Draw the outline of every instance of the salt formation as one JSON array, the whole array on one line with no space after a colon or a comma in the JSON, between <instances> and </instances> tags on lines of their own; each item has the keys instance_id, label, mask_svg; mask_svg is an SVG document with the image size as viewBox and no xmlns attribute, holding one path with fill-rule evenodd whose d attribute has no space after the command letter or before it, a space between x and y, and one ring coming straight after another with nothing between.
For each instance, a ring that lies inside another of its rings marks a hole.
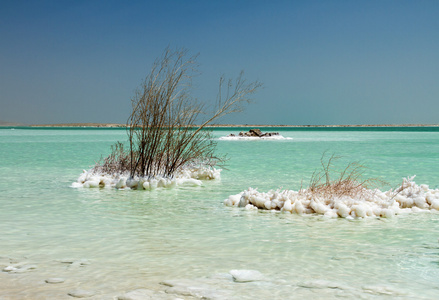
<instances>
[{"instance_id":1,"label":"salt formation","mask_svg":"<svg viewBox=\"0 0 439 300\"><path fill-rule=\"evenodd\" d=\"M231 270L229 273L232 275L235 282L245 282L260 281L264 280L264 278L263 274L256 270Z\"/></svg>"},{"instance_id":2,"label":"salt formation","mask_svg":"<svg viewBox=\"0 0 439 300\"><path fill-rule=\"evenodd\" d=\"M227 140L231 141L238 140L292 140L292 138L290 137L285 137L281 135L277 135L264 137L257 137L239 136L230 136L231 135L227 136L218 138L221 140Z\"/></svg>"},{"instance_id":3,"label":"salt formation","mask_svg":"<svg viewBox=\"0 0 439 300\"><path fill-rule=\"evenodd\" d=\"M79 290L74 290L69 292L68 295L72 297L79 298L86 298L94 296L96 293L93 291L83 290L77 289Z\"/></svg>"},{"instance_id":4,"label":"salt formation","mask_svg":"<svg viewBox=\"0 0 439 300\"><path fill-rule=\"evenodd\" d=\"M64 283L65 281L65 279L63 278L49 278L44 281L47 283L53 284Z\"/></svg>"},{"instance_id":5,"label":"salt formation","mask_svg":"<svg viewBox=\"0 0 439 300\"><path fill-rule=\"evenodd\" d=\"M3 272L16 273L22 273L31 271L36 269L38 267L35 265L31 265L23 263L19 264L16 264L10 265L6 267L2 270Z\"/></svg>"},{"instance_id":6,"label":"salt formation","mask_svg":"<svg viewBox=\"0 0 439 300\"><path fill-rule=\"evenodd\" d=\"M292 139L290 138L286 138L281 135L277 132L272 132L262 133L260 129L251 129L247 132L240 132L237 137L235 134L229 134L229 135L225 137L221 137L220 140L251 140L268 139L275 140L288 139Z\"/></svg>"},{"instance_id":7,"label":"salt formation","mask_svg":"<svg viewBox=\"0 0 439 300\"><path fill-rule=\"evenodd\" d=\"M97 173L92 170L84 171L79 177L76 182L72 183L72 187L77 188L83 187L86 188L112 188L123 189L127 188L143 190L152 190L158 188L171 188L184 185L187 186L198 186L202 185L202 180L211 180L220 178L221 169L202 167L190 167L182 170L173 177L171 178L159 176L140 178L129 178L129 174L103 174Z\"/></svg>"},{"instance_id":8,"label":"salt formation","mask_svg":"<svg viewBox=\"0 0 439 300\"><path fill-rule=\"evenodd\" d=\"M327 198L320 197L313 194L308 190L295 191L291 190L259 192L255 189L251 188L238 194L229 196L223 203L227 206L243 207L249 210L255 209L276 210L292 213L301 214L318 214L330 217L355 218L376 217L384 217L388 218L398 214L432 210L439 210L439 189L429 189L428 184L417 185L413 180L415 176L404 179L402 185L396 190L391 190L384 192L377 190L369 190L359 199L355 199L346 196Z\"/></svg>"}]
</instances>

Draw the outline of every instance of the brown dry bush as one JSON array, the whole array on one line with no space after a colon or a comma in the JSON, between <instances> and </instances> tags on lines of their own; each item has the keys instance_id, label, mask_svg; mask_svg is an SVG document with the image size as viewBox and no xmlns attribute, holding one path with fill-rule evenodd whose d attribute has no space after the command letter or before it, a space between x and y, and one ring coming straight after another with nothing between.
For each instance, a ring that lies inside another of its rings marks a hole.
<instances>
[{"instance_id":1,"label":"brown dry bush","mask_svg":"<svg viewBox=\"0 0 439 300\"><path fill-rule=\"evenodd\" d=\"M387 184L383 181L376 178L365 178L363 177L366 167L359 162L351 162L333 178L333 162L341 157L332 155L325 161L326 152L322 155L321 162L322 168L318 171L314 171L310 179L309 188L300 191L306 194L311 198L318 198L328 200L343 197L348 197L354 199L364 199L368 197L373 196L374 192L378 185Z\"/></svg>"},{"instance_id":2,"label":"brown dry bush","mask_svg":"<svg viewBox=\"0 0 439 300\"><path fill-rule=\"evenodd\" d=\"M130 167L130 159L125 150L124 146L121 142L117 142L117 143L111 146L111 151L110 155L104 158L101 157L100 161L96 163L93 169L93 173L110 174L123 174L128 172Z\"/></svg>"},{"instance_id":3,"label":"brown dry bush","mask_svg":"<svg viewBox=\"0 0 439 300\"><path fill-rule=\"evenodd\" d=\"M142 83L131 100L132 110L127 122L127 129L129 149L125 150L119 145L113 148L113 152L104 161L102 165L94 168L112 174L126 171L127 162L130 177L153 177L158 175L168 177L172 177L182 169L188 166L201 165L205 167L214 167L217 163L224 162L224 158L215 155L216 143L212 138L211 131L205 127L225 115L243 110L243 104L251 101L250 96L262 85L258 81L247 83L243 76L243 72L234 80L226 80L221 76L219 83L219 91L216 98L215 108L209 113L205 103L198 101L191 96L192 84L192 78L197 72L196 56L188 57L187 50L183 49L172 50L168 48L154 64L149 74Z\"/></svg>"}]
</instances>

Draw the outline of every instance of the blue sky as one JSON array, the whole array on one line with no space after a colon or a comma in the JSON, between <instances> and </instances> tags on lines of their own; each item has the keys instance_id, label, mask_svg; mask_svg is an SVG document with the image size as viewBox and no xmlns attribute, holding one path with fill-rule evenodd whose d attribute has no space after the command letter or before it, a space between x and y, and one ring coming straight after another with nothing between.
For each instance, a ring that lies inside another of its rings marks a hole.
<instances>
[{"instance_id":1,"label":"blue sky","mask_svg":"<svg viewBox=\"0 0 439 300\"><path fill-rule=\"evenodd\" d=\"M193 54L199 53L200 75L195 78L195 96L209 103L215 100L219 76L235 77L244 69L247 80L258 80L264 83L264 88L255 95L254 101L243 113L227 116L219 123L308 125L337 124L403 124L414 123L439 124L439 1L406 1L402 0L358 1L157 1L9 1L0 0L0 120L35 124L84 122L125 123L130 111L130 100L136 88L148 73L153 62L167 46L187 48Z\"/></svg>"}]
</instances>

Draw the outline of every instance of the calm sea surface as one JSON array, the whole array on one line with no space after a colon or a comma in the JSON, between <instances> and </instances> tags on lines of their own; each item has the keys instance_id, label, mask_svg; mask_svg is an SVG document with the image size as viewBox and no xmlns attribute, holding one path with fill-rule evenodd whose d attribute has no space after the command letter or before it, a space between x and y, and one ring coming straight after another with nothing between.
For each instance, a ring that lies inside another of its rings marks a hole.
<instances>
[{"instance_id":1,"label":"calm sea surface","mask_svg":"<svg viewBox=\"0 0 439 300\"><path fill-rule=\"evenodd\" d=\"M85 290L95 293L89 299L115 299L125 293L142 288L154 291L164 299L194 299L202 297L216 299L326 299L342 297L350 299L437 299L439 294L439 212L423 212L383 219L372 218L361 220L330 219L314 215L301 216L282 213L249 211L224 206L223 200L250 187L265 191L272 189L297 189L306 185L314 170L318 169L323 152L342 156L335 165L341 167L352 161L360 161L367 167L365 176L379 178L389 183L382 190L396 187L404 177L415 175L417 184L427 184L433 189L439 188L439 129L432 128L386 128L382 130L264 129L279 132L292 140L266 141L218 141L218 153L228 154L229 160L220 181L204 182L203 186L149 191L102 189L75 189L70 187L84 169L88 169L118 141L126 141L126 131L119 129L0 129L0 269L17 266L16 272L0 271L0 299L74 299L67 294L74 290ZM256 270L263 274L264 280L249 282L234 282L228 273L233 270ZM240 131L233 128L214 130L215 138ZM53 277L65 279L63 283L51 284L44 281ZM173 288L159 283L174 280L179 284Z\"/></svg>"}]
</instances>

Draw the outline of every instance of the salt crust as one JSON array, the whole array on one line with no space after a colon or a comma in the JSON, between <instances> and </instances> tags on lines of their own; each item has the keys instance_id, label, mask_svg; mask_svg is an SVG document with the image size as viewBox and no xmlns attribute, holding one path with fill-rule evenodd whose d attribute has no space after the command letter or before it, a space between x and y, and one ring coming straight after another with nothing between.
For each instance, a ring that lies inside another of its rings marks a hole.
<instances>
[{"instance_id":1,"label":"salt crust","mask_svg":"<svg viewBox=\"0 0 439 300\"><path fill-rule=\"evenodd\" d=\"M281 135L276 135L272 136L256 137L236 136L230 136L220 137L219 140L228 140L232 141L241 140L292 140L292 138L290 137L284 137Z\"/></svg>"},{"instance_id":2,"label":"salt crust","mask_svg":"<svg viewBox=\"0 0 439 300\"><path fill-rule=\"evenodd\" d=\"M72 183L71 187L76 188L108 188L127 189L152 190L158 188L172 188L178 186L198 186L202 185L202 180L207 180L220 179L220 175L221 169L201 167L195 167L191 168L187 168L178 173L172 178L168 178L159 176L144 178L129 178L129 174L99 174L90 170L84 170L75 183Z\"/></svg>"},{"instance_id":3,"label":"salt crust","mask_svg":"<svg viewBox=\"0 0 439 300\"><path fill-rule=\"evenodd\" d=\"M306 190L297 191L289 190L271 190L267 192L259 192L255 189L251 188L238 194L229 196L223 203L227 206L243 207L248 210L277 210L285 212L300 214L318 214L330 217L340 217L350 219L356 218L377 217L383 217L390 218L397 214L403 214L422 211L439 210L439 189L429 189L428 184L417 185L413 180L415 176L403 179L403 183L399 189L383 192L377 189L371 190L363 199L355 199L348 197L334 197L330 199L325 199L317 197Z\"/></svg>"}]
</instances>

